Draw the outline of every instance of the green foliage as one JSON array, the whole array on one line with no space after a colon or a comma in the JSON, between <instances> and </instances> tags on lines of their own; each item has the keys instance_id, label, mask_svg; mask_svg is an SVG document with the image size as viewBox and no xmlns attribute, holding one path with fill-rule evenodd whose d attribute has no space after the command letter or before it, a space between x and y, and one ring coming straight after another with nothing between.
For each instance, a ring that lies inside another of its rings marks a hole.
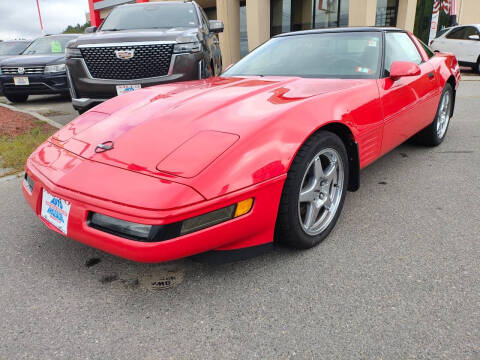
<instances>
[{"instance_id":1,"label":"green foliage","mask_svg":"<svg viewBox=\"0 0 480 360\"><path fill-rule=\"evenodd\" d=\"M0 136L0 163L3 168L10 168L15 169L11 172L21 171L24 169L25 163L29 155L42 143L50 136L54 133L56 129L52 129L51 131L43 130L39 125L27 133L15 136L14 137Z\"/></svg>"},{"instance_id":2,"label":"green foliage","mask_svg":"<svg viewBox=\"0 0 480 360\"><path fill-rule=\"evenodd\" d=\"M69 25L63 32L63 33L67 34L76 33L84 33L84 32L86 28L91 26L91 25L90 21L89 21L82 25L78 24L74 26Z\"/></svg>"},{"instance_id":3,"label":"green foliage","mask_svg":"<svg viewBox=\"0 0 480 360\"><path fill-rule=\"evenodd\" d=\"M433 0L419 0L417 4L415 19L414 34L419 38L427 44L429 36L433 9ZM437 32L446 27L450 26L450 15L445 13L441 8L440 11L438 24L438 28Z\"/></svg>"}]
</instances>

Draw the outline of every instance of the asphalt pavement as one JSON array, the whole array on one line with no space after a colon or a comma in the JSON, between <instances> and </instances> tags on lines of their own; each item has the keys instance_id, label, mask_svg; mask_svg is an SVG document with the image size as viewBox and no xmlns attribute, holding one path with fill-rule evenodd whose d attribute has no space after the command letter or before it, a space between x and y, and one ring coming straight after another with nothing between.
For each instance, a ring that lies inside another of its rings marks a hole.
<instances>
[{"instance_id":1,"label":"asphalt pavement","mask_svg":"<svg viewBox=\"0 0 480 360\"><path fill-rule=\"evenodd\" d=\"M35 112L59 123L60 124L65 125L78 116L78 112L72 108L71 100L60 95L30 95L26 103L11 103L4 97L0 97L0 102L3 103L14 106L22 110L33 112Z\"/></svg>"},{"instance_id":2,"label":"asphalt pavement","mask_svg":"<svg viewBox=\"0 0 480 360\"><path fill-rule=\"evenodd\" d=\"M348 194L342 216L332 234L316 248L306 251L277 248L265 255L244 261L217 266L197 263L187 259L164 264L139 264L120 259L72 241L48 230L34 214L21 196L21 180L0 181L0 328L0 359L128 359L203 358L284 359L288 358L357 359L480 359L480 81L463 81L458 94L456 112L443 145L433 149L406 143L361 172L361 190Z\"/></svg>"}]
</instances>

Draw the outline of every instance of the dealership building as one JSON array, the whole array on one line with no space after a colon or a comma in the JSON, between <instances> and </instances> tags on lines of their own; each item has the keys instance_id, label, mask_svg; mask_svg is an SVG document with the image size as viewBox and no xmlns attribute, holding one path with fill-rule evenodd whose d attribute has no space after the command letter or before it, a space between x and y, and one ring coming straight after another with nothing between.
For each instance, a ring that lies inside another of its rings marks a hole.
<instances>
[{"instance_id":1,"label":"dealership building","mask_svg":"<svg viewBox=\"0 0 480 360\"><path fill-rule=\"evenodd\" d=\"M435 3L440 4L439 15L433 22L439 29L451 25L451 13L456 14L456 21L461 24L480 23L480 0L291 0L197 0L198 5L202 6L210 19L218 19L224 21L225 29L220 38L224 66L231 64L274 35L285 32L318 28L346 26L394 26L412 31L427 43L430 34ZM114 7L125 3L150 2L147 0L88 0L92 25L98 26ZM168 1L170 0L149 0L151 1Z\"/></svg>"}]
</instances>

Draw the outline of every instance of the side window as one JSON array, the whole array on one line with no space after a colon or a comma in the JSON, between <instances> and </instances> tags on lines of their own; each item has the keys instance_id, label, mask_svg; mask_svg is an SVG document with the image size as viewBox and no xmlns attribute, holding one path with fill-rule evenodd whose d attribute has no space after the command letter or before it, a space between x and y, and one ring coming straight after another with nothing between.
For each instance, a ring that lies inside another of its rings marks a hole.
<instances>
[{"instance_id":1,"label":"side window","mask_svg":"<svg viewBox=\"0 0 480 360\"><path fill-rule=\"evenodd\" d=\"M401 32L387 32L385 35L386 42L385 53L385 72L388 74L390 70L392 63L396 61L404 61L413 62L417 64L422 64L422 58L417 48L407 33Z\"/></svg>"},{"instance_id":2,"label":"side window","mask_svg":"<svg viewBox=\"0 0 480 360\"><path fill-rule=\"evenodd\" d=\"M436 38L438 38L447 32L451 30L451 28L447 28L443 29L439 31L438 32L436 36Z\"/></svg>"},{"instance_id":3,"label":"side window","mask_svg":"<svg viewBox=\"0 0 480 360\"><path fill-rule=\"evenodd\" d=\"M463 33L463 39L466 40L471 40L468 37L471 35L479 35L479 31L474 27L470 26L471 27L466 27L464 32Z\"/></svg>"},{"instance_id":4,"label":"side window","mask_svg":"<svg viewBox=\"0 0 480 360\"><path fill-rule=\"evenodd\" d=\"M202 8L200 6L200 9L199 7L201 15L202 19L203 23L204 21L204 25L207 31L208 29L209 31L209 21L207 16Z\"/></svg>"},{"instance_id":5,"label":"side window","mask_svg":"<svg viewBox=\"0 0 480 360\"><path fill-rule=\"evenodd\" d=\"M461 27L453 30L449 33L446 36L447 39L461 39L463 38L463 34L465 30L465 27Z\"/></svg>"}]
</instances>

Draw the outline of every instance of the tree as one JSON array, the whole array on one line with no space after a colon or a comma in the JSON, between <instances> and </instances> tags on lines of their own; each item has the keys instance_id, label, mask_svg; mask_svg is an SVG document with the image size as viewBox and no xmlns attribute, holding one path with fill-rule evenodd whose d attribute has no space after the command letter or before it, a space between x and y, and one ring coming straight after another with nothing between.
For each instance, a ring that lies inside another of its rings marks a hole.
<instances>
[{"instance_id":1,"label":"tree","mask_svg":"<svg viewBox=\"0 0 480 360\"><path fill-rule=\"evenodd\" d=\"M75 33L84 33L84 32L86 28L91 26L91 25L90 21L89 21L82 25L78 24L74 26L70 25L62 32L66 34Z\"/></svg>"}]
</instances>

